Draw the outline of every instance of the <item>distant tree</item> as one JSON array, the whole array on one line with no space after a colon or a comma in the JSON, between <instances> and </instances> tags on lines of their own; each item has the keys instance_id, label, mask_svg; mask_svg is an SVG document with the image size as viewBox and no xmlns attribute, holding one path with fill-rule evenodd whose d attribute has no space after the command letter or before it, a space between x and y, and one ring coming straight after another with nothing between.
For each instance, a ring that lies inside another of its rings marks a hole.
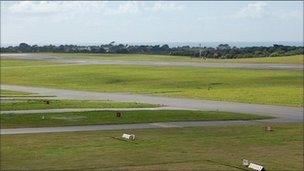
<instances>
[{"instance_id":1,"label":"distant tree","mask_svg":"<svg viewBox=\"0 0 304 171\"><path fill-rule=\"evenodd\" d=\"M66 45L61 45L57 46L51 45L46 45L42 46L34 45L32 46L25 43L21 43L17 46L1 47L1 53L31 52L56 52L79 53L121 53L125 54L129 53L142 54L154 54L175 55L182 56L199 57L201 50L201 55L208 58L246 58L259 57L274 56L295 55L304 54L304 46L287 46L275 44L269 47L258 46L248 47L231 47L227 44L219 44L216 48L210 47L192 47L188 46L174 47L170 48L167 44L161 45L131 45L117 44L116 46L114 41L108 44L104 44L99 46L88 46Z\"/></svg>"},{"instance_id":2,"label":"distant tree","mask_svg":"<svg viewBox=\"0 0 304 171\"><path fill-rule=\"evenodd\" d=\"M20 43L19 46L19 50L22 52L31 52L31 46L25 43Z\"/></svg>"},{"instance_id":3,"label":"distant tree","mask_svg":"<svg viewBox=\"0 0 304 171\"><path fill-rule=\"evenodd\" d=\"M217 49L220 50L228 50L232 48L227 44L221 44L219 45L218 45Z\"/></svg>"}]
</instances>

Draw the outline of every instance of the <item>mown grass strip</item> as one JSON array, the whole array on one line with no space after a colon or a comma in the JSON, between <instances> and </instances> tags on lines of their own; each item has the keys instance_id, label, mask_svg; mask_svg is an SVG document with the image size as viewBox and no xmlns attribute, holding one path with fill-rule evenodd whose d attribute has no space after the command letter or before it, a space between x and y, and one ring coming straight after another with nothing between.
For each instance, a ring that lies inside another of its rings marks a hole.
<instances>
[{"instance_id":1,"label":"mown grass strip","mask_svg":"<svg viewBox=\"0 0 304 171\"><path fill-rule=\"evenodd\" d=\"M4 170L87 170L91 169L100 170L210 170L239 170L237 167L243 168L241 159L245 158L253 162L258 163L264 166L266 170L302 170L303 166L303 124L299 123L293 124L272 124L274 131L270 132L264 132L264 125L244 126L227 126L184 128L154 129L119 131L103 131L56 133L8 135L1 136L1 168ZM112 137L120 137L124 132L136 134L136 143L128 143L111 138Z\"/></svg>"},{"instance_id":2,"label":"mown grass strip","mask_svg":"<svg viewBox=\"0 0 304 171\"><path fill-rule=\"evenodd\" d=\"M1 124L1 128L9 128L32 127L64 126L79 125L89 125L112 124L142 123L162 122L187 121L206 121L229 120L245 120L268 119L273 117L262 116L258 115L245 114L231 113L225 112L203 111L175 110L141 110L137 111L124 111L120 117L117 117L117 112L113 111L99 111L77 112L54 113L36 114L0 114Z\"/></svg>"}]
</instances>

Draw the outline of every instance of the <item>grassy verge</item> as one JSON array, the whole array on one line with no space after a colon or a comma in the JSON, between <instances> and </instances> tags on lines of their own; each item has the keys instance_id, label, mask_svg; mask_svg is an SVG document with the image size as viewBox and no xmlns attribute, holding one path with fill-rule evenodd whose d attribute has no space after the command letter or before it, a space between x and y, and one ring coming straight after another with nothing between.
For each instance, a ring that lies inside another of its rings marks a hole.
<instances>
[{"instance_id":1,"label":"grassy verge","mask_svg":"<svg viewBox=\"0 0 304 171\"><path fill-rule=\"evenodd\" d=\"M2 67L0 68L5 67L12 67L31 66L35 67L33 66L44 65L49 65L54 64L56 63L44 61L30 60L13 59L1 59L0 65Z\"/></svg>"},{"instance_id":2,"label":"grassy verge","mask_svg":"<svg viewBox=\"0 0 304 171\"><path fill-rule=\"evenodd\" d=\"M0 92L0 96L22 96L33 95L31 93L21 92L6 90L2 90L1 88Z\"/></svg>"},{"instance_id":3,"label":"grassy verge","mask_svg":"<svg viewBox=\"0 0 304 171\"><path fill-rule=\"evenodd\" d=\"M199 121L222 120L246 120L261 119L272 118L268 117L248 114L242 114L223 112L208 112L198 111L176 110L143 110L139 111L125 111L121 117L116 117L116 112L112 111L101 111L79 112L56 113L40 114L0 114L1 124L2 128L32 127L60 126L75 125L86 125L109 124L136 123L162 122L171 121L194 121L201 120Z\"/></svg>"},{"instance_id":4,"label":"grassy verge","mask_svg":"<svg viewBox=\"0 0 304 171\"><path fill-rule=\"evenodd\" d=\"M159 55L155 55L133 54L98 54L78 53L80 54L74 53L52 53L47 55L50 55L57 56L65 58L82 58L91 59L110 60L114 60L135 61L162 61L166 62L170 61L183 62L200 62L202 61L198 58L193 58L186 56L179 56ZM207 63L213 62L220 63L263 63L284 64L303 64L303 59L304 61L303 55L293 55L293 56L271 57L250 58L236 59L209 59L206 61L203 61Z\"/></svg>"},{"instance_id":5,"label":"grassy verge","mask_svg":"<svg viewBox=\"0 0 304 171\"><path fill-rule=\"evenodd\" d=\"M44 109L53 109L72 108L144 108L157 107L157 105L148 104L132 102L124 102L102 101L97 101L81 100L30 100L22 101L18 100L17 102L3 103L0 104L1 106L1 110L3 111L16 110L23 110ZM47 101L50 103L48 104L47 105Z\"/></svg>"},{"instance_id":6,"label":"grassy verge","mask_svg":"<svg viewBox=\"0 0 304 171\"><path fill-rule=\"evenodd\" d=\"M177 56L161 55L157 55L137 54L98 54L80 53L47 53L48 55L65 58L77 59L81 59L85 58L86 59L113 60L132 61L166 61L189 62L197 62L201 60L194 58L183 56Z\"/></svg>"},{"instance_id":7,"label":"grassy verge","mask_svg":"<svg viewBox=\"0 0 304 171\"><path fill-rule=\"evenodd\" d=\"M180 56L158 55L132 54L99 54L77 53L41 53L44 55L54 56L63 58L72 59L78 59L111 60L134 61L151 61L174 62L197 62L195 63L201 62L201 58L195 58L187 56ZM208 59L203 63L261 63L284 64L303 64L304 60L303 55L292 55L294 56L271 57L248 58L230 59ZM55 63L43 61L28 60L14 59L1 59L1 67L18 66L29 66L46 65L53 64Z\"/></svg>"},{"instance_id":8,"label":"grassy verge","mask_svg":"<svg viewBox=\"0 0 304 171\"><path fill-rule=\"evenodd\" d=\"M241 159L245 158L265 166L266 170L302 170L303 166L303 124L282 124L278 125L273 125L274 132L265 132L262 126L239 126L180 128L121 131L60 133L37 134L9 135L1 136L1 168L4 170L12 169L17 170L50 170L54 169L61 170L87 170L91 169L102 170L116 170L120 169L125 170L225 170L229 171L242 169ZM133 133L138 137L134 143L130 142L120 141L110 137L120 137L123 132Z\"/></svg>"},{"instance_id":9,"label":"grassy verge","mask_svg":"<svg viewBox=\"0 0 304 171\"><path fill-rule=\"evenodd\" d=\"M304 56L302 55L293 55L295 56L290 56L274 57L270 57L252 58L232 59L208 59L206 62L226 63L264 63L281 64L303 64L304 60Z\"/></svg>"},{"instance_id":10,"label":"grassy verge","mask_svg":"<svg viewBox=\"0 0 304 171\"><path fill-rule=\"evenodd\" d=\"M204 68L180 67L165 67L113 65L86 65L84 66L48 66L41 68L6 68L5 72L1 72L1 83L34 86L40 86L81 90L111 92L126 92L150 94L164 96L183 97L201 99L229 101L252 103L269 104L295 106L303 106L303 71L256 70Z\"/></svg>"}]
</instances>

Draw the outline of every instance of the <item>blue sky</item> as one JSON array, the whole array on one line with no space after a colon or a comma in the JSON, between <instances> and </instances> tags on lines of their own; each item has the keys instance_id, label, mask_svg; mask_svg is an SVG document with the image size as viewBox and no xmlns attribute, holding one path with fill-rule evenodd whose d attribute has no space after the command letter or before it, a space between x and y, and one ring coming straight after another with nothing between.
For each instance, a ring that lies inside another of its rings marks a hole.
<instances>
[{"instance_id":1,"label":"blue sky","mask_svg":"<svg viewBox=\"0 0 304 171\"><path fill-rule=\"evenodd\" d=\"M234 1L222 2L194 1L190 2L176 1L151 1L147 2L139 1L122 1L118 2L96 1L83 2L79 1L62 1L50 2L42 1L38 2L26 1L21 2L17 1L11 2L1 2L1 44L17 44L21 42L25 42L31 44L64 44L66 43L81 44L85 43L92 44L108 43L112 41L125 43L144 42L232 42L247 41L245 42L257 41L261 42L266 41L276 42L277 41L303 41L303 2L299 1L286 2L282 1L265 1L261 2L255 1Z\"/></svg>"}]
</instances>

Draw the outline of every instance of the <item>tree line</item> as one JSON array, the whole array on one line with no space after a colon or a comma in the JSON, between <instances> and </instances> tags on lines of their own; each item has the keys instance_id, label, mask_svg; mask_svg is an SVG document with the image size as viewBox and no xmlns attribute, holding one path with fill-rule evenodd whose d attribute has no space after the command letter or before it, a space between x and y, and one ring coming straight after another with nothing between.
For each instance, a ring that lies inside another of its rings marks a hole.
<instances>
[{"instance_id":1,"label":"tree line","mask_svg":"<svg viewBox=\"0 0 304 171\"><path fill-rule=\"evenodd\" d=\"M89 46L67 45L58 45L60 46L50 45L39 46L37 45L29 45L25 43L20 43L19 46L15 46L1 47L1 53L23 53L46 52L76 53L98 53L121 54L154 54L165 55L186 56L193 57L216 58L221 58L225 59L240 58L265 57L279 56L283 56L298 55L303 54L304 50L303 46L287 46L275 44L272 46L267 47L263 46L243 47L232 47L227 44L221 44L216 47L192 47L188 46L172 47L170 48L167 44L163 45L135 45L119 44L115 44L115 42L111 42L111 43L98 46Z\"/></svg>"}]
</instances>

